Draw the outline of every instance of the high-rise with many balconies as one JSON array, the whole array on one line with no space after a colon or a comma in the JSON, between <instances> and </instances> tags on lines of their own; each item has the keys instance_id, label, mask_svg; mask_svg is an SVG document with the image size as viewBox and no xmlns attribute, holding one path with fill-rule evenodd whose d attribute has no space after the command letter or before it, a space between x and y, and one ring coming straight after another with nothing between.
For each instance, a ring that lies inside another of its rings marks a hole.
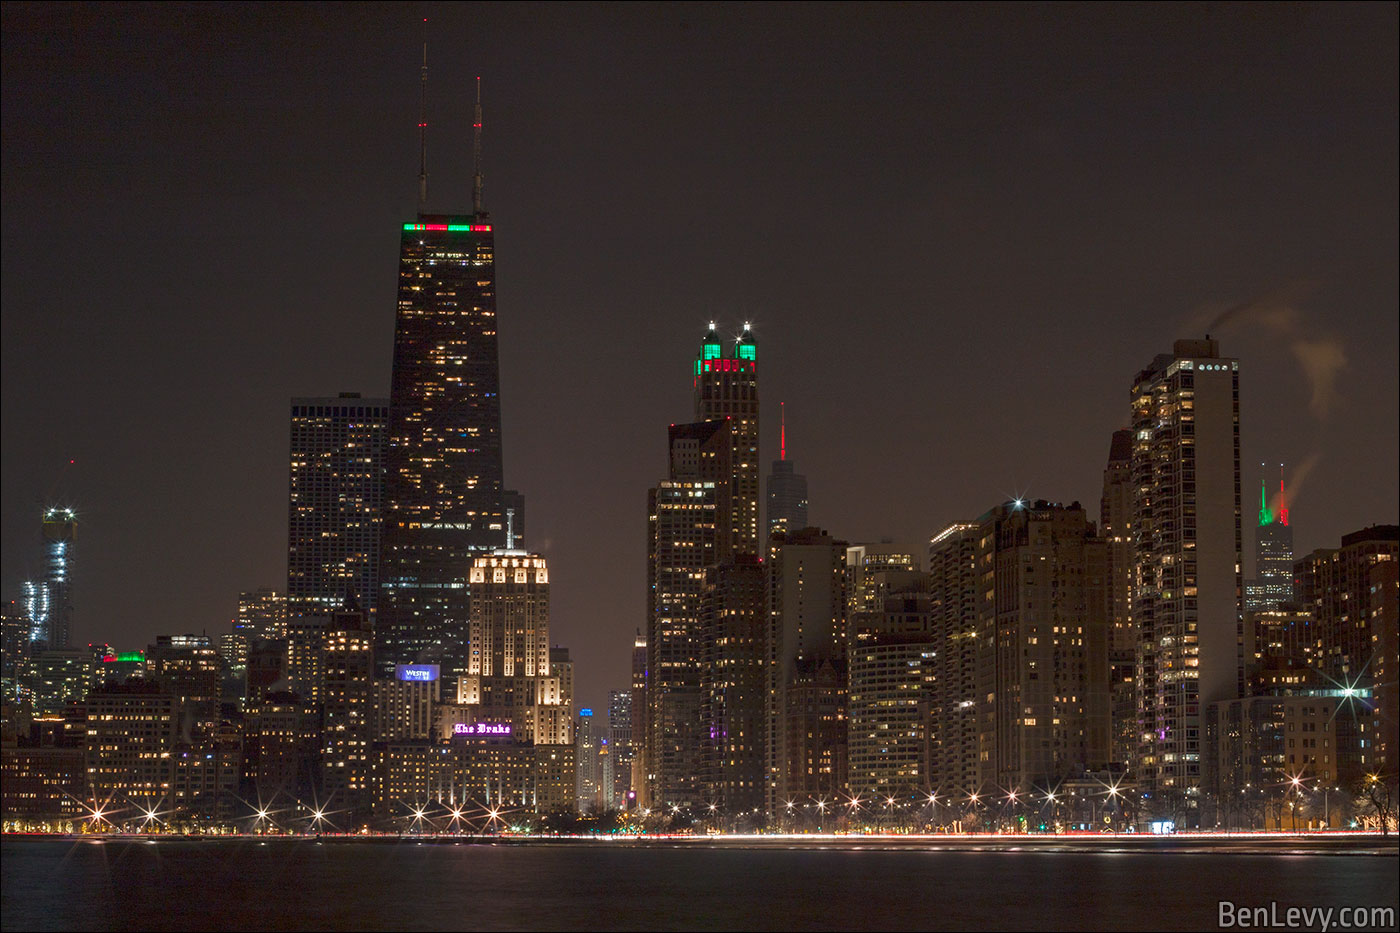
<instances>
[{"instance_id":1,"label":"high-rise with many balconies","mask_svg":"<svg viewBox=\"0 0 1400 933\"><path fill-rule=\"evenodd\" d=\"M1243 693L1241 542L1241 500L1238 360L1221 357L1217 340L1176 340L1171 353L1158 355L1134 380L1131 395L1133 442L1131 461L1135 495L1133 529L1139 572L1132 605L1133 622L1139 633L1138 694L1139 710L1138 776L1144 788L1160 796L1198 795L1203 778L1204 710L1209 704L1234 699Z\"/></svg>"}]
</instances>

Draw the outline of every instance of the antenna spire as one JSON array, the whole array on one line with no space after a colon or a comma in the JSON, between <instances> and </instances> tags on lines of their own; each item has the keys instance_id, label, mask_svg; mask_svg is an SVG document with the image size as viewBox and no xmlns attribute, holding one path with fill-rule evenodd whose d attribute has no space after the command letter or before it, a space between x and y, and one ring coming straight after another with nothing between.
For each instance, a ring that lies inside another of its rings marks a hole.
<instances>
[{"instance_id":1,"label":"antenna spire","mask_svg":"<svg viewBox=\"0 0 1400 933\"><path fill-rule=\"evenodd\" d=\"M1280 521L1283 526L1289 526L1289 512L1285 492L1283 471L1285 466L1280 462L1280 473L1279 496L1278 513Z\"/></svg>"},{"instance_id":2,"label":"antenna spire","mask_svg":"<svg viewBox=\"0 0 1400 933\"><path fill-rule=\"evenodd\" d=\"M426 210L427 190L426 149L428 68L427 61L427 17L423 21L423 49L421 73L420 116L418 125L420 132L420 163L418 207L420 214Z\"/></svg>"},{"instance_id":3,"label":"antenna spire","mask_svg":"<svg viewBox=\"0 0 1400 933\"><path fill-rule=\"evenodd\" d=\"M1266 526L1273 523L1274 517L1267 505L1267 491L1266 482L1261 476L1260 507L1259 516L1258 520L1260 527Z\"/></svg>"},{"instance_id":4,"label":"antenna spire","mask_svg":"<svg viewBox=\"0 0 1400 933\"><path fill-rule=\"evenodd\" d=\"M474 172L473 179L473 210L475 214L483 213L482 137L482 129L483 123L481 97L481 79L479 75L476 80L477 97L474 114L473 155Z\"/></svg>"},{"instance_id":5,"label":"antenna spire","mask_svg":"<svg viewBox=\"0 0 1400 933\"><path fill-rule=\"evenodd\" d=\"M785 447L785 403L780 402L780 460L786 460Z\"/></svg>"}]
</instances>

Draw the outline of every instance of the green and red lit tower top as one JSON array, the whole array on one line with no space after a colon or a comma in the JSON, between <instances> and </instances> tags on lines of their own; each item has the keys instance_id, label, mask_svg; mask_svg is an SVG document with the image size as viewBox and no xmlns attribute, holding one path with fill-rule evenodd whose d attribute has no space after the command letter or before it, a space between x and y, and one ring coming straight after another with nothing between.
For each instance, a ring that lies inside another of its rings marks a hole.
<instances>
[{"instance_id":1,"label":"green and red lit tower top","mask_svg":"<svg viewBox=\"0 0 1400 933\"><path fill-rule=\"evenodd\" d=\"M1284 527L1289 526L1289 511L1287 504L1282 464L1280 464L1280 475L1278 496L1275 503L1275 507L1271 509L1267 500L1267 485L1265 480L1261 477L1261 496L1258 523L1261 528L1277 522Z\"/></svg>"},{"instance_id":2,"label":"green and red lit tower top","mask_svg":"<svg viewBox=\"0 0 1400 933\"><path fill-rule=\"evenodd\" d=\"M1245 584L1245 611L1271 610L1293 599L1293 537L1290 525L1283 475L1280 465L1280 478L1277 496L1271 507L1267 494L1267 481L1261 478L1260 505L1258 523L1255 532L1256 577Z\"/></svg>"},{"instance_id":3,"label":"green and red lit tower top","mask_svg":"<svg viewBox=\"0 0 1400 933\"><path fill-rule=\"evenodd\" d=\"M759 401L756 370L756 343L750 323L745 323L728 352L713 321L709 326L694 364L693 382L696 421L729 420L732 441L731 528L734 555L759 553Z\"/></svg>"}]
</instances>

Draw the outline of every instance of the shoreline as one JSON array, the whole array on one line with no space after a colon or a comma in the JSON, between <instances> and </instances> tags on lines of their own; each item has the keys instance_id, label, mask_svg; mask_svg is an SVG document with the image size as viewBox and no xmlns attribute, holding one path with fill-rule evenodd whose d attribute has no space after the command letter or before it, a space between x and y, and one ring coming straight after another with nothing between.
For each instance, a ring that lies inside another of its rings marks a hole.
<instances>
[{"instance_id":1,"label":"shoreline","mask_svg":"<svg viewBox=\"0 0 1400 933\"><path fill-rule=\"evenodd\" d=\"M1118 854L1125 852L1175 854L1203 853L1400 856L1400 836L1353 832L1317 833L1180 833L1168 835L1124 834L889 834L640 835L636 834L557 836L529 835L420 834L181 834L131 833L56 834L10 832L3 835L4 841L65 841L79 843L175 843L342 844L367 843L380 845L417 844L504 847L605 845L634 848L835 849L1045 853L1064 852Z\"/></svg>"}]
</instances>

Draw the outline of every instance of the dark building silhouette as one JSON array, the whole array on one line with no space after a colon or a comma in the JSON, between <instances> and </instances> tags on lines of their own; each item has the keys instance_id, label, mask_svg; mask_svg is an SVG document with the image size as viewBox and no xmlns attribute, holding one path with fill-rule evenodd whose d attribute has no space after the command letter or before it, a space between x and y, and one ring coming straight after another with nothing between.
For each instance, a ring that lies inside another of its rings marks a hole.
<instances>
[{"instance_id":1,"label":"dark building silhouette","mask_svg":"<svg viewBox=\"0 0 1400 933\"><path fill-rule=\"evenodd\" d=\"M772 462L766 488L767 496L767 530L769 534L790 532L808 527L808 489L806 476L795 472L794 464L786 458L785 417L780 430L780 457Z\"/></svg>"}]
</instances>

